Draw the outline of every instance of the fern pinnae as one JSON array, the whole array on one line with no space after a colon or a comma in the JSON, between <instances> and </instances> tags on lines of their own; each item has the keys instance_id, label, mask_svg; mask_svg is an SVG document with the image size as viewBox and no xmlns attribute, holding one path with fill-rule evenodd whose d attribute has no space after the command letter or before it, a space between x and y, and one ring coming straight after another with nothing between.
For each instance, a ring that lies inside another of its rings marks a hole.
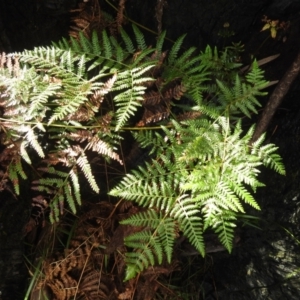
<instances>
[{"instance_id":1,"label":"fern pinnae","mask_svg":"<svg viewBox=\"0 0 300 300\"><path fill-rule=\"evenodd\" d=\"M160 57L161 53L162 55L162 50L166 35L166 31L164 30L157 38L156 46L155 48L156 54L156 58Z\"/></svg>"},{"instance_id":2,"label":"fern pinnae","mask_svg":"<svg viewBox=\"0 0 300 300\"><path fill-rule=\"evenodd\" d=\"M191 66L198 62L199 64L199 58L197 57L192 60L189 62L188 60L191 56L196 50L196 47L192 47L187 50L179 57L175 60L176 65L181 66L185 69L187 69L189 73L189 69L191 68ZM184 64L187 63L187 65Z\"/></svg>"},{"instance_id":3,"label":"fern pinnae","mask_svg":"<svg viewBox=\"0 0 300 300\"><path fill-rule=\"evenodd\" d=\"M215 193L215 197L216 197L218 203L222 209L230 210L236 212L240 212L244 213L244 210L240 202L239 198L235 195L234 191L230 188L230 183L227 183L225 179L221 180L223 181L220 180L217 185Z\"/></svg>"},{"instance_id":4,"label":"fern pinnae","mask_svg":"<svg viewBox=\"0 0 300 300\"><path fill-rule=\"evenodd\" d=\"M82 31L80 31L79 34L79 39L81 47L83 51L83 52L88 53L92 53L93 51L93 46L91 42L88 38L87 39Z\"/></svg>"},{"instance_id":5,"label":"fern pinnae","mask_svg":"<svg viewBox=\"0 0 300 300\"><path fill-rule=\"evenodd\" d=\"M110 59L112 56L112 46L109 38L106 31L103 31L102 34L102 40L103 44L104 56L106 59Z\"/></svg>"},{"instance_id":6,"label":"fern pinnae","mask_svg":"<svg viewBox=\"0 0 300 300\"><path fill-rule=\"evenodd\" d=\"M59 44L59 47L62 49L69 49L67 48L71 47L71 49L75 52L80 53L82 52L82 48L80 44L80 42L76 41L78 40L73 37L70 37L70 46L69 44L65 38L63 41L67 42L62 44L64 45Z\"/></svg>"},{"instance_id":7,"label":"fern pinnae","mask_svg":"<svg viewBox=\"0 0 300 300\"><path fill-rule=\"evenodd\" d=\"M82 204L81 201L80 186L78 177L77 170L76 166L72 166L74 167L70 170L70 177L72 182L75 199L78 205L80 205Z\"/></svg>"},{"instance_id":8,"label":"fern pinnae","mask_svg":"<svg viewBox=\"0 0 300 300\"><path fill-rule=\"evenodd\" d=\"M89 183L92 189L97 193L100 191L98 186L92 173L91 167L87 158L85 154L81 148L81 152L76 162L79 167L80 167Z\"/></svg>"},{"instance_id":9,"label":"fern pinnae","mask_svg":"<svg viewBox=\"0 0 300 300\"><path fill-rule=\"evenodd\" d=\"M171 263L174 246L175 241L176 237L176 232L177 228L176 224L172 218L166 217L168 218L164 218L159 227L157 230L159 239L162 244L164 252L166 256L168 264L169 263Z\"/></svg>"},{"instance_id":10,"label":"fern pinnae","mask_svg":"<svg viewBox=\"0 0 300 300\"><path fill-rule=\"evenodd\" d=\"M28 114L26 119L34 117L34 116L43 117L45 116L45 112L49 109L46 108L46 102L47 104L49 98L55 95L57 91L61 88L61 84L59 83L46 83L48 84L43 84L36 94L32 95L30 103L28 110Z\"/></svg>"},{"instance_id":11,"label":"fern pinnae","mask_svg":"<svg viewBox=\"0 0 300 300\"><path fill-rule=\"evenodd\" d=\"M194 200L187 195L182 195L178 197L178 198L174 206L172 211L170 212L170 216L177 220L182 231L184 236L186 236L190 242L199 252L203 256L205 256L205 247L203 237L203 231L202 220L200 216L200 212L198 207Z\"/></svg>"},{"instance_id":12,"label":"fern pinnae","mask_svg":"<svg viewBox=\"0 0 300 300\"><path fill-rule=\"evenodd\" d=\"M85 68L86 60L85 55L81 55L80 59L79 60L77 69L78 69L76 73L77 73L77 76L82 77L84 76L86 72L85 73Z\"/></svg>"},{"instance_id":13,"label":"fern pinnae","mask_svg":"<svg viewBox=\"0 0 300 300\"><path fill-rule=\"evenodd\" d=\"M125 44L126 49L128 52L129 53L133 54L135 52L135 48L131 39L127 33L125 32L123 28L121 28L120 33L123 40Z\"/></svg>"},{"instance_id":14,"label":"fern pinnae","mask_svg":"<svg viewBox=\"0 0 300 300\"><path fill-rule=\"evenodd\" d=\"M183 35L177 39L173 45L169 53L168 58L168 62L169 64L173 64L175 61L178 55L178 53L182 45L184 39L186 35Z\"/></svg>"},{"instance_id":15,"label":"fern pinnae","mask_svg":"<svg viewBox=\"0 0 300 300\"><path fill-rule=\"evenodd\" d=\"M285 169L280 156L276 153L274 152L279 148L272 144L268 144L263 146L258 150L258 155L262 160L262 162L266 167L270 167L280 174L283 175L285 175Z\"/></svg>"},{"instance_id":16,"label":"fern pinnae","mask_svg":"<svg viewBox=\"0 0 300 300\"><path fill-rule=\"evenodd\" d=\"M69 182L66 182L63 187L64 195L73 214L76 214L76 206L73 198L71 185L70 184Z\"/></svg>"},{"instance_id":17,"label":"fern pinnae","mask_svg":"<svg viewBox=\"0 0 300 300\"><path fill-rule=\"evenodd\" d=\"M250 205L256 209L259 210L261 209L257 202L256 202L254 198L242 184L237 182L230 182L232 190L236 193L236 195L246 203Z\"/></svg>"},{"instance_id":18,"label":"fern pinnae","mask_svg":"<svg viewBox=\"0 0 300 300\"><path fill-rule=\"evenodd\" d=\"M110 37L110 41L112 45L114 48L114 54L117 62L122 63L125 61L126 54L125 53L125 52L121 46L117 41L115 37L111 36Z\"/></svg>"},{"instance_id":19,"label":"fern pinnae","mask_svg":"<svg viewBox=\"0 0 300 300\"><path fill-rule=\"evenodd\" d=\"M155 51L155 49L147 48L136 55L134 56L133 61L133 67L136 66L140 66L142 61L145 60L143 63L142 68L146 67L147 64L152 66L153 67L156 61L148 59L149 55Z\"/></svg>"},{"instance_id":20,"label":"fern pinnae","mask_svg":"<svg viewBox=\"0 0 300 300\"><path fill-rule=\"evenodd\" d=\"M94 30L92 33L91 40L93 52L94 54L101 55L102 48L99 39L97 32Z\"/></svg>"},{"instance_id":21,"label":"fern pinnae","mask_svg":"<svg viewBox=\"0 0 300 300\"><path fill-rule=\"evenodd\" d=\"M158 227L159 224L161 219L161 214L159 214L153 209L149 209L149 210L135 214L131 216L127 219L121 221L120 224L126 225L139 226L143 226L147 227L154 228Z\"/></svg>"},{"instance_id":22,"label":"fern pinnae","mask_svg":"<svg viewBox=\"0 0 300 300\"><path fill-rule=\"evenodd\" d=\"M27 178L27 176L23 169L22 164L21 158L20 156L18 157L14 160L14 166L17 173L18 174L20 175L23 180L26 180Z\"/></svg>"},{"instance_id":23,"label":"fern pinnae","mask_svg":"<svg viewBox=\"0 0 300 300\"><path fill-rule=\"evenodd\" d=\"M215 217L214 222L213 228L216 234L218 235L219 239L223 245L228 251L230 253L231 253L233 245L234 233L234 228L236 227L235 223L236 219L235 213L234 215L233 212L227 211L223 211L223 212L219 214Z\"/></svg>"},{"instance_id":24,"label":"fern pinnae","mask_svg":"<svg viewBox=\"0 0 300 300\"><path fill-rule=\"evenodd\" d=\"M20 145L20 154L23 160L24 159L30 166L32 163L32 162L26 149L28 146L28 141L24 140Z\"/></svg>"},{"instance_id":25,"label":"fern pinnae","mask_svg":"<svg viewBox=\"0 0 300 300\"><path fill-rule=\"evenodd\" d=\"M9 164L8 169L8 174L9 178L11 181L12 182L15 193L18 195L20 194L20 189L19 180L16 167L14 161L13 161Z\"/></svg>"},{"instance_id":26,"label":"fern pinnae","mask_svg":"<svg viewBox=\"0 0 300 300\"><path fill-rule=\"evenodd\" d=\"M27 130L27 135L26 133L25 138L28 142L41 158L44 158L45 156L44 152L42 148L37 139L37 137L34 132L34 131L30 126L26 126Z\"/></svg>"},{"instance_id":27,"label":"fern pinnae","mask_svg":"<svg viewBox=\"0 0 300 300\"><path fill-rule=\"evenodd\" d=\"M138 45L138 49L140 50L144 50L147 49L147 45L145 41L144 35L143 34L135 24L132 24L132 26L136 40Z\"/></svg>"},{"instance_id":28,"label":"fern pinnae","mask_svg":"<svg viewBox=\"0 0 300 300\"><path fill-rule=\"evenodd\" d=\"M49 204L50 211L50 215L49 216L51 224L53 224L59 220L60 213L59 208L59 200L57 195Z\"/></svg>"},{"instance_id":29,"label":"fern pinnae","mask_svg":"<svg viewBox=\"0 0 300 300\"><path fill-rule=\"evenodd\" d=\"M124 91L115 96L114 100L118 109L116 113L117 119L116 131L119 131L129 118L131 116L135 113L138 107L140 106L143 99L142 95L143 95L146 88L138 84L142 83L153 79L146 77L140 77L152 67L154 66L149 65L143 69L144 68L135 68L132 70L123 72L118 74L118 78L113 89L114 90L126 89Z\"/></svg>"}]
</instances>

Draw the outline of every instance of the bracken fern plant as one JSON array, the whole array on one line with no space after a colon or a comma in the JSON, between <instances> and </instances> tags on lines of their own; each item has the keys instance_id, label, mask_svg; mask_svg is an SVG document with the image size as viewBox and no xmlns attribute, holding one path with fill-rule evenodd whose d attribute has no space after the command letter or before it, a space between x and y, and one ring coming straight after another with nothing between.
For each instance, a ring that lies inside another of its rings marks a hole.
<instances>
[{"instance_id":1,"label":"bracken fern plant","mask_svg":"<svg viewBox=\"0 0 300 300\"><path fill-rule=\"evenodd\" d=\"M12 181L16 194L20 194L19 181L28 177L23 167L25 163L31 165L39 176L32 183L33 189L50 198L51 218L53 222L59 219L66 201L73 213L82 202L79 173L83 174L93 191L98 193L99 189L89 156L93 151L109 162L114 161L123 164L119 146L125 131L131 131L134 138L149 154L149 159L128 174L110 191L109 195L135 202L144 209L120 223L143 228L124 239L129 250L126 255L127 270L125 280L131 279L151 265L171 262L175 240L182 233L204 257L205 245L202 235L208 230L213 230L229 253L233 245L234 230L240 214L245 212L248 206L261 209L252 194L263 184L258 179L260 165L270 167L282 175L285 171L280 156L276 153L277 147L272 144L264 144L264 135L254 143L250 143L254 130L254 125L244 133L241 120L243 116L251 117L260 104L256 97L266 94L262 91L267 84L255 60L246 76L239 73L241 64L236 62L239 45L219 51L210 47L199 53L195 47L182 50L184 35L176 41L169 52L163 51L165 32L159 36L155 46L148 47L142 33L133 25L133 39L122 29L119 40L104 31L100 39L95 32L89 40L81 34L79 39L64 40L46 48L41 47L15 54L2 54L0 58L0 84L2 115L0 121L3 143L6 147L0 156L0 161L6 169L2 176L2 186L8 178Z\"/></svg>"}]
</instances>

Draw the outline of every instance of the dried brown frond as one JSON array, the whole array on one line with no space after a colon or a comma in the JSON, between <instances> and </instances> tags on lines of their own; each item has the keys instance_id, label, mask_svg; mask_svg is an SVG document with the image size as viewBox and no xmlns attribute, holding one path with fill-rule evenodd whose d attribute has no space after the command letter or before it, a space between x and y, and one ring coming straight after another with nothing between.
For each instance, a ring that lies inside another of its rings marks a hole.
<instances>
[{"instance_id":1,"label":"dried brown frond","mask_svg":"<svg viewBox=\"0 0 300 300\"><path fill-rule=\"evenodd\" d=\"M0 55L0 68L2 69L6 67L6 65L7 57L5 52L2 52Z\"/></svg>"},{"instance_id":2,"label":"dried brown frond","mask_svg":"<svg viewBox=\"0 0 300 300\"><path fill-rule=\"evenodd\" d=\"M123 200L118 206L118 210L119 216L121 213L121 215L125 213L126 211L127 213L129 209L133 207L133 203L130 201Z\"/></svg>"},{"instance_id":3,"label":"dried brown frond","mask_svg":"<svg viewBox=\"0 0 300 300\"><path fill-rule=\"evenodd\" d=\"M161 34L162 30L162 19L164 6L166 6L167 2L168 1L162 0L157 0L156 6L155 9L155 15L157 22L158 34Z\"/></svg>"},{"instance_id":4,"label":"dried brown frond","mask_svg":"<svg viewBox=\"0 0 300 300\"><path fill-rule=\"evenodd\" d=\"M25 105L17 104L18 105L11 106L7 106L4 108L4 112L3 115L7 117L11 117L21 115L25 113L26 113L27 109Z\"/></svg>"},{"instance_id":5,"label":"dried brown frond","mask_svg":"<svg viewBox=\"0 0 300 300\"><path fill-rule=\"evenodd\" d=\"M146 92L143 97L143 106L153 106L159 104L161 101L161 94L157 91L151 90L147 92Z\"/></svg>"},{"instance_id":6,"label":"dried brown frond","mask_svg":"<svg viewBox=\"0 0 300 300\"><path fill-rule=\"evenodd\" d=\"M156 51L151 55L151 59L155 61L155 67L151 69L151 73L153 77L159 79L162 72L163 63L167 55L167 51L161 52L163 53L159 53ZM156 82L156 85L159 85L159 82Z\"/></svg>"},{"instance_id":7,"label":"dried brown frond","mask_svg":"<svg viewBox=\"0 0 300 300\"><path fill-rule=\"evenodd\" d=\"M84 296L88 299L109 299L112 290L112 284L110 278L105 274L95 270L95 269L90 268L92 269L85 270L85 271L82 277L83 278L79 285L79 289L81 294L86 295Z\"/></svg>"},{"instance_id":8,"label":"dried brown frond","mask_svg":"<svg viewBox=\"0 0 300 300\"><path fill-rule=\"evenodd\" d=\"M124 22L124 16L125 4L126 0L119 0L118 10L117 14L116 21L118 32L120 32L120 30Z\"/></svg>"},{"instance_id":9,"label":"dried brown frond","mask_svg":"<svg viewBox=\"0 0 300 300\"><path fill-rule=\"evenodd\" d=\"M47 157L42 160L42 163L46 163L45 164L54 166L60 163L65 166L69 167L74 165L75 161L74 158L79 155L78 151L74 151L74 147L69 147L69 148L59 151L52 153L47 153Z\"/></svg>"},{"instance_id":10,"label":"dried brown frond","mask_svg":"<svg viewBox=\"0 0 300 300\"><path fill-rule=\"evenodd\" d=\"M170 110L168 108L161 106L158 109L162 111L157 111L153 112L150 110L145 110L144 114L143 115L142 120L137 123L136 126L141 127L146 126L147 124L159 122L168 118L170 114Z\"/></svg>"},{"instance_id":11,"label":"dried brown frond","mask_svg":"<svg viewBox=\"0 0 300 300\"><path fill-rule=\"evenodd\" d=\"M188 111L190 112L185 112L176 116L176 120L180 122L181 121L191 120L199 118L202 114L201 112L197 111Z\"/></svg>"},{"instance_id":12,"label":"dried brown frond","mask_svg":"<svg viewBox=\"0 0 300 300\"><path fill-rule=\"evenodd\" d=\"M87 105L95 112L97 112L100 107L101 103L103 102L104 96L110 92L114 84L117 79L117 74L114 74L112 77L107 80L101 88L101 89L96 90L93 95L89 97L89 101Z\"/></svg>"},{"instance_id":13,"label":"dried brown frond","mask_svg":"<svg viewBox=\"0 0 300 300\"><path fill-rule=\"evenodd\" d=\"M72 132L69 134L68 135L69 138L75 141L82 143L82 142L91 140L93 137L93 135L91 131L83 130L78 130L74 132Z\"/></svg>"},{"instance_id":14,"label":"dried brown frond","mask_svg":"<svg viewBox=\"0 0 300 300\"><path fill-rule=\"evenodd\" d=\"M71 20L74 25L71 25L70 28L69 35L74 38L78 40L79 32L82 32L86 37L90 37L93 30L100 32L105 28L106 24L102 14L98 0L91 0L89 1L84 1L79 3L78 8L70 11L72 13L74 13L74 17Z\"/></svg>"},{"instance_id":15,"label":"dried brown frond","mask_svg":"<svg viewBox=\"0 0 300 300\"><path fill-rule=\"evenodd\" d=\"M97 224L101 225L101 228L105 230L110 230L112 229L112 225L114 222L114 216L115 206L108 202L104 201L99 203L95 205L93 205L93 209L89 209L86 213L81 216L80 222L85 222L87 221L95 223L93 224ZM102 232L98 232L98 234L102 234Z\"/></svg>"},{"instance_id":16,"label":"dried brown frond","mask_svg":"<svg viewBox=\"0 0 300 300\"><path fill-rule=\"evenodd\" d=\"M172 100L170 99L180 100L180 99L183 95L185 93L186 89L182 84L176 84L175 86L164 91L163 94L164 99L165 99Z\"/></svg>"},{"instance_id":17,"label":"dried brown frond","mask_svg":"<svg viewBox=\"0 0 300 300\"><path fill-rule=\"evenodd\" d=\"M3 69L3 68L7 69L12 76L17 77L19 76L20 67L19 62L19 57L16 55L10 54L6 54L4 51L1 55L0 53L0 68Z\"/></svg>"}]
</instances>

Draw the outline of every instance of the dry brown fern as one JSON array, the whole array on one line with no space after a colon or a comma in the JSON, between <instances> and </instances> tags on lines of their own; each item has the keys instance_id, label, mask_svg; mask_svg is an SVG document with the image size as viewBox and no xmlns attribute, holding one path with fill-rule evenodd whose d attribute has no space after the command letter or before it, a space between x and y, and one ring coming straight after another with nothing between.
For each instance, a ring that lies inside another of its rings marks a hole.
<instances>
[{"instance_id":1,"label":"dry brown fern","mask_svg":"<svg viewBox=\"0 0 300 300\"><path fill-rule=\"evenodd\" d=\"M124 237L129 235L141 229L130 226L119 226L118 221L138 212L142 209L134 206L133 207L131 202L126 202L115 205L105 201L95 204L87 204L83 207L84 213L77 219L74 234L66 248L58 251L50 257L44 260L41 272L43 276L39 278L32 295L38 295L45 294L52 295L51 299L61 300L78 299L88 299L92 300L103 299L122 300L145 299L156 299L157 292L166 299L170 299L175 295L169 288L165 288L161 280L162 278L166 283L171 272L177 271L179 266L176 260L171 265L165 264L158 267L152 267L146 270L136 278L123 283L124 274L126 266L124 258L127 250L124 244Z\"/></svg>"},{"instance_id":2,"label":"dry brown fern","mask_svg":"<svg viewBox=\"0 0 300 300\"><path fill-rule=\"evenodd\" d=\"M106 25L106 21L105 21L102 13L100 7L98 0L91 0L89 1L83 1L78 4L78 8L70 11L75 15L71 19L72 24L70 27L69 35L74 38L77 39L80 31L87 37L90 37L93 30L100 32L104 29Z\"/></svg>"},{"instance_id":3,"label":"dry brown fern","mask_svg":"<svg viewBox=\"0 0 300 300\"><path fill-rule=\"evenodd\" d=\"M119 0L119 2L117 16L116 20L118 32L120 32L120 30L124 22L124 16L125 4L126 0Z\"/></svg>"},{"instance_id":4,"label":"dry brown fern","mask_svg":"<svg viewBox=\"0 0 300 300\"><path fill-rule=\"evenodd\" d=\"M158 34L161 34L162 30L162 19L164 7L167 5L167 1L165 0L157 0L156 6L155 9L155 15L157 23Z\"/></svg>"},{"instance_id":5,"label":"dry brown fern","mask_svg":"<svg viewBox=\"0 0 300 300\"><path fill-rule=\"evenodd\" d=\"M105 257L102 249L107 242L111 226L107 226L107 231L102 227L103 223L94 226L94 221L100 218L104 219L113 207L112 205L106 205L106 202L102 202L105 203L98 211L99 215L93 217L90 211L84 218L78 222L74 235L69 244L68 248L48 259L44 263L42 269L44 276L41 278L36 286L36 290L49 289L57 300L78 299L84 298L85 299L117 299L115 295L116 293L114 285L112 281L112 277L106 273L104 266ZM88 222L82 221L87 219Z\"/></svg>"}]
</instances>

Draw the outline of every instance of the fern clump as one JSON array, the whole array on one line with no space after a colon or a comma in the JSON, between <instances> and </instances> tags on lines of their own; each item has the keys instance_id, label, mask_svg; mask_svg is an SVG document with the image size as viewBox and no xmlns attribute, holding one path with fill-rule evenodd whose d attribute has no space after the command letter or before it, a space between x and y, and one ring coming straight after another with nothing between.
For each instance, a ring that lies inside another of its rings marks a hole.
<instances>
[{"instance_id":1,"label":"fern clump","mask_svg":"<svg viewBox=\"0 0 300 300\"><path fill-rule=\"evenodd\" d=\"M151 128L133 134L142 147L149 149L154 159L125 177L115 188L110 191L110 195L120 197L134 202L157 213L154 218L152 214L139 213L121 223L137 226L144 226L145 230L125 239L125 244L137 250L127 255L128 266L126 280L131 278L149 266L161 261L162 248L168 262L170 258L170 248L164 248L165 244L172 245L180 232L187 237L191 244L204 256L205 254L204 232L210 229L214 231L225 248L230 252L233 246L234 232L240 213L245 213L248 205L259 210L260 207L253 195L257 188L264 185L258 179L261 164L270 167L281 174L285 174L285 169L277 152L277 147L272 144L263 145L264 135L257 142L250 144L254 131L254 125L244 134L241 119L243 115L250 117L251 113L257 113L256 107L260 105L256 97L266 94L261 91L267 84L257 63L253 63L251 71L244 77L239 74L239 65L232 62L226 51L221 55L207 47L205 52L192 57L193 49L186 50L180 57L178 48L183 39L179 39L174 45L162 76L166 76L167 81L175 74L180 74L181 83L185 88L184 96L189 99L190 107L184 107L183 117L178 117L161 126L159 133ZM163 223L168 236L163 232L159 234L159 221L158 216Z\"/></svg>"},{"instance_id":2,"label":"fern clump","mask_svg":"<svg viewBox=\"0 0 300 300\"><path fill-rule=\"evenodd\" d=\"M91 152L110 162L124 163L120 148L120 142L124 137L123 131L130 131L139 145L149 151L149 159L126 175L114 188L109 191L109 195L132 201L142 207L142 211L120 222L142 229L125 238L125 244L134 251L126 253L127 268L126 279L130 279L151 265L171 262L175 240L181 234L187 237L191 244L204 256L205 252L204 233L208 230L213 230L229 253L233 247L234 230L239 217L250 206L256 209L261 209L253 195L257 188L264 185L258 179L261 165L270 167L282 175L285 171L276 146L272 144L264 144L264 136L251 144L254 126L244 132L242 124L242 116L251 117L260 105L257 97L266 94L261 90L268 85L257 63L253 62L251 69L245 76L239 72L240 64L235 61L236 53L240 51L240 46L228 47L221 52L208 46L202 53L193 47L182 51L184 36L180 37L169 51L162 51L166 32L161 33L153 47L148 47L143 35L137 27L133 26L134 41L124 30L120 30L120 40L103 32L100 38L95 32L90 39L81 34L78 39L63 40L49 47L40 47L19 54L0 55L0 86L2 114L0 124L6 150L0 155L0 160L7 169L1 180L11 179L16 193L20 194L19 179L29 178L23 168L24 163L31 165L37 175L32 184L32 188L50 199L51 218L53 222L60 218L66 201L72 212L76 214L76 207L82 203L81 194L80 173L85 178L94 192L99 194L99 184L93 170Z\"/></svg>"}]
</instances>

